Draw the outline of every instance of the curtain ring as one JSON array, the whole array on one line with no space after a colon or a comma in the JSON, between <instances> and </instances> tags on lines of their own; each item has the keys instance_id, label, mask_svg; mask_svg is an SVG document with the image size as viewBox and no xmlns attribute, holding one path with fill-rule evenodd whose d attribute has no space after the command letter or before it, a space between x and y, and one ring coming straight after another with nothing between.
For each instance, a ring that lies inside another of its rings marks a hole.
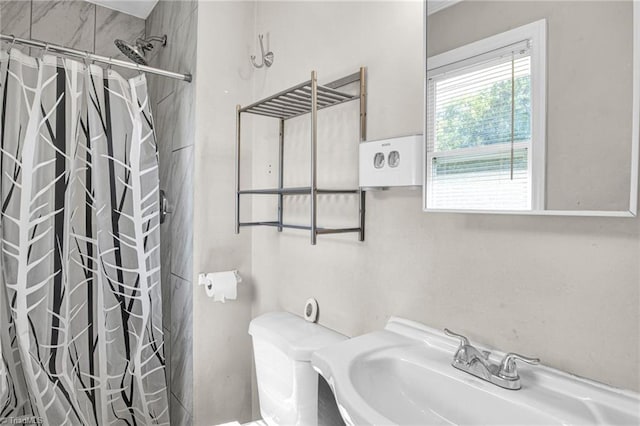
<instances>
[{"instance_id":1,"label":"curtain ring","mask_svg":"<svg viewBox=\"0 0 640 426\"><path fill-rule=\"evenodd\" d=\"M42 60L44 59L44 55L46 54L49 49L49 43L45 43L45 47L43 49L41 53L40 58Z\"/></svg>"},{"instance_id":2,"label":"curtain ring","mask_svg":"<svg viewBox=\"0 0 640 426\"><path fill-rule=\"evenodd\" d=\"M89 67L90 66L89 57L89 52L84 52L85 54L84 62L86 67Z\"/></svg>"},{"instance_id":3,"label":"curtain ring","mask_svg":"<svg viewBox=\"0 0 640 426\"><path fill-rule=\"evenodd\" d=\"M11 34L12 40L7 52L9 54L10 54L16 42L16 38L15 35Z\"/></svg>"},{"instance_id":4,"label":"curtain ring","mask_svg":"<svg viewBox=\"0 0 640 426\"><path fill-rule=\"evenodd\" d=\"M110 55L108 64L107 66L107 70L111 70L112 68L112 58Z\"/></svg>"}]
</instances>

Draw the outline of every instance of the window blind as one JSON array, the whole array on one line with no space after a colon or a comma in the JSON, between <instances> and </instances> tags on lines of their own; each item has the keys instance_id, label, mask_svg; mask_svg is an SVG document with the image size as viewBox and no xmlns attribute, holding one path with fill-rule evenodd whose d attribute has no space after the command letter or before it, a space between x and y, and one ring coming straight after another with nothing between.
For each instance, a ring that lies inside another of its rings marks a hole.
<instances>
[{"instance_id":1,"label":"window blind","mask_svg":"<svg viewBox=\"0 0 640 426\"><path fill-rule=\"evenodd\" d=\"M430 73L428 85L427 171L428 175L427 204L428 208L456 209L523 210L531 208L531 160L530 155L532 127L531 118L531 58L528 48L499 52L489 59L484 54L480 63L469 64L468 60L458 66L448 65L445 72Z\"/></svg>"}]
</instances>

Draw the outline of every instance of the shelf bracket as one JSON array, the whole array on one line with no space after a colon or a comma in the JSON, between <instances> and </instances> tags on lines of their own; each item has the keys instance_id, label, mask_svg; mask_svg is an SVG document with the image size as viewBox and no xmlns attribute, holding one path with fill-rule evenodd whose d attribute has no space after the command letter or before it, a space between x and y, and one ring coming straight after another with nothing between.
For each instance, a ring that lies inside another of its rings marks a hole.
<instances>
[{"instance_id":1,"label":"shelf bracket","mask_svg":"<svg viewBox=\"0 0 640 426\"><path fill-rule=\"evenodd\" d=\"M366 73L366 67L360 67L360 77L359 81L360 87L360 142L366 141L367 119L367 96ZM359 241L364 241L365 237L365 227L366 193L363 189L359 189L359 229L360 227Z\"/></svg>"},{"instance_id":2,"label":"shelf bracket","mask_svg":"<svg viewBox=\"0 0 640 426\"><path fill-rule=\"evenodd\" d=\"M311 191L310 198L310 220L311 244L315 246L317 238L317 174L316 170L317 156L317 116L318 104L317 81L317 73L315 70L311 72L311 136L310 141L311 145L310 182Z\"/></svg>"},{"instance_id":3,"label":"shelf bracket","mask_svg":"<svg viewBox=\"0 0 640 426\"><path fill-rule=\"evenodd\" d=\"M278 195L278 222L282 225L283 221L283 195L282 191L284 182L284 119L279 119L279 159L278 174L279 172L278 181L278 187L280 191ZM278 227L278 232L282 232L283 228L282 226Z\"/></svg>"},{"instance_id":4,"label":"shelf bracket","mask_svg":"<svg viewBox=\"0 0 640 426\"><path fill-rule=\"evenodd\" d=\"M235 233L239 235L240 229L240 158L241 136L241 106L237 104L236 109L236 141L235 164L235 179L236 189L235 212Z\"/></svg>"}]
</instances>

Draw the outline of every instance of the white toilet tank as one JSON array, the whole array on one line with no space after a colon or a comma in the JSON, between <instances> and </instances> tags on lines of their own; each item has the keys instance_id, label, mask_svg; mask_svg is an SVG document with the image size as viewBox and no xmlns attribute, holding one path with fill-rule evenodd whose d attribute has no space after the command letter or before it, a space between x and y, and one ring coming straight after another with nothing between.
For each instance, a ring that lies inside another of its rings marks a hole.
<instances>
[{"instance_id":1,"label":"white toilet tank","mask_svg":"<svg viewBox=\"0 0 640 426\"><path fill-rule=\"evenodd\" d=\"M252 336L261 416L266 423L271 426L297 425L312 426L317 424L318 408L318 376L310 364L311 353L323 347L346 340L347 337L317 324L311 323L297 316L287 312L273 312L259 316L251 321L248 333Z\"/></svg>"}]
</instances>

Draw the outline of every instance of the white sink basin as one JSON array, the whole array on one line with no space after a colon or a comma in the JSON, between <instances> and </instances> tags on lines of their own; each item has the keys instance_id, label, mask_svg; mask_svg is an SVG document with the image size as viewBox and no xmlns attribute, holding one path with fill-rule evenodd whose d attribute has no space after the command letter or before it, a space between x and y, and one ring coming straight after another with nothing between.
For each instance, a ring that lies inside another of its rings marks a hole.
<instances>
[{"instance_id":1,"label":"white sink basin","mask_svg":"<svg viewBox=\"0 0 640 426\"><path fill-rule=\"evenodd\" d=\"M364 335L323 349L313 354L312 365L327 381L333 389L341 413L346 423L352 425L374 424L425 425L595 425L640 425L640 395L615 389L543 366L518 366L523 388L517 391L503 389L452 367L450 362L457 347L457 340L446 337L443 333L414 322L393 317L384 330ZM496 353L490 358L495 362L502 358L503 353Z\"/></svg>"}]
</instances>

